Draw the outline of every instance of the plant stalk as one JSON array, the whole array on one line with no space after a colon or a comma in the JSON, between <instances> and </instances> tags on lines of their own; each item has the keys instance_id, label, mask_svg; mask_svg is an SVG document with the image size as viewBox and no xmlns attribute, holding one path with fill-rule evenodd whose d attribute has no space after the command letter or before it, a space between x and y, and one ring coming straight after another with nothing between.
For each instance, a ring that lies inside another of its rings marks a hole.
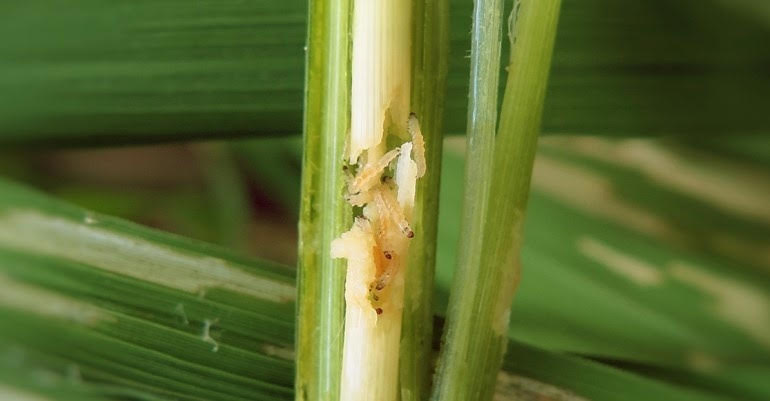
<instances>
[{"instance_id":1,"label":"plant stalk","mask_svg":"<svg viewBox=\"0 0 770 401\"><path fill-rule=\"evenodd\" d=\"M301 220L301 250L298 352L297 399L394 400L427 399L430 382L430 349L432 330L432 291L441 149L440 125L447 66L448 36L446 0L430 2L356 0L351 21L350 80L345 82L331 70L345 68L341 56L344 29L328 21L341 16L335 5L311 2L311 23L309 37L308 82ZM383 228L398 220L390 203L363 201L364 211L376 229L365 236L354 233L356 225L334 245L330 239L344 231L356 209L345 203L355 194L364 197L379 194L398 196L396 215L402 213L415 231L406 241L399 235L381 234ZM351 190L351 177L344 179L342 165L348 166L348 173L362 175L368 167L377 180L372 189ZM391 173L387 164L374 169L379 158L398 148L394 185L378 182ZM381 252L369 249L362 253L352 252L362 237L387 250L391 260L383 264ZM403 305L408 309L404 337L405 375L398 375ZM339 313L342 294L340 259L331 259L332 255L347 259L345 314ZM372 291L374 270L381 274L382 266L393 271L377 278L388 278L386 290ZM431 167L425 180L415 180L415 168L423 153ZM386 138L391 135L413 141L398 146ZM407 129L407 119L423 126L424 130ZM344 316L344 347L337 349L343 328L340 318ZM425 132L427 141L417 140L413 132ZM404 299L405 281L409 283L410 298ZM372 256L368 262L355 259L360 255ZM350 112L350 124L344 119L343 110ZM371 299L372 293L381 297L376 305ZM347 97L339 97L348 82ZM364 287L363 297L355 290ZM335 376L332 368L342 366ZM333 358L343 352L342 361ZM413 242L415 253L408 251Z\"/></svg>"},{"instance_id":2,"label":"plant stalk","mask_svg":"<svg viewBox=\"0 0 770 401\"><path fill-rule=\"evenodd\" d=\"M449 0L422 0L413 2L412 15L413 24L412 57L412 88L411 101L412 111L418 116L425 141L425 156L428 169L417 185L412 225L415 231L410 247L408 266L405 273L405 291L400 350L399 376L401 401L420 401L429 399L433 367L433 312L432 308L438 220L439 194L443 137L443 115L449 52Z\"/></svg>"},{"instance_id":3,"label":"plant stalk","mask_svg":"<svg viewBox=\"0 0 770 401\"><path fill-rule=\"evenodd\" d=\"M305 401L339 401L343 343L342 332L344 317L344 261L331 258L329 254L331 243L351 223L349 209L344 201L345 177L342 170L349 122L350 89L349 80L349 26L351 5L349 0L309 0L309 25L307 46L302 191L299 230L298 323L296 335L297 349L297 368L295 386L295 399Z\"/></svg>"},{"instance_id":4,"label":"plant stalk","mask_svg":"<svg viewBox=\"0 0 770 401\"><path fill-rule=\"evenodd\" d=\"M492 144L491 133L494 128L493 93L483 91L495 82L494 49L484 49L495 44L484 37L498 38L502 21L501 2L494 0L477 0L474 15L474 47L472 83L479 91L472 91L468 141L469 155L466 176L462 232L457 269L453 281L443 342L432 399L441 401L488 400L492 398L495 380L505 351L511 303L519 279L522 229L541 118L560 4L560 0L522 0L516 3L509 25L511 44L511 57L497 136ZM484 82L477 85L475 79Z\"/></svg>"},{"instance_id":5,"label":"plant stalk","mask_svg":"<svg viewBox=\"0 0 770 401\"><path fill-rule=\"evenodd\" d=\"M398 373L404 290L404 276L407 266L410 243L415 234L409 225L412 219L418 171L416 160L424 160L421 134L415 118L410 116L412 37L411 4L410 0L355 0L353 16L351 82L351 124L348 161L351 174L347 189L351 215L356 212L355 205L363 210L351 228L332 244L332 256L347 259L345 290L346 312L341 391L341 401L397 401L399 397ZM412 142L399 143L408 137Z\"/></svg>"}]
</instances>

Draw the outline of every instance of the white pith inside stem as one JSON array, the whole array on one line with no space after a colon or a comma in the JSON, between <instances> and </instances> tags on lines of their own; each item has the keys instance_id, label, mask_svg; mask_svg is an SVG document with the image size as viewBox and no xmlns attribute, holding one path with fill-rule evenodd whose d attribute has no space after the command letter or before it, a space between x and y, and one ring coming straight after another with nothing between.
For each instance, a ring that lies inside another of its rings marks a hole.
<instances>
[{"instance_id":1,"label":"white pith inside stem","mask_svg":"<svg viewBox=\"0 0 770 401\"><path fill-rule=\"evenodd\" d=\"M345 401L398 401L398 368L404 289L404 279L410 240L415 235L411 227L416 181L425 172L424 145L416 116L410 114L411 32L411 2L407 0L355 0L352 38L351 121L348 161L352 177L348 185L347 199L350 204L362 207L362 214L356 218L352 227L332 243L331 257L347 259L345 295L346 314L340 400ZM390 134L401 140L386 140Z\"/></svg>"},{"instance_id":2,"label":"white pith inside stem","mask_svg":"<svg viewBox=\"0 0 770 401\"><path fill-rule=\"evenodd\" d=\"M351 121L351 139L349 151L349 162L354 165L364 150L373 150L383 139L388 124L392 124L392 129L404 133L410 109L409 105L411 61L411 2L406 0L355 0L352 38ZM381 154L375 154L373 158L377 159Z\"/></svg>"}]
</instances>

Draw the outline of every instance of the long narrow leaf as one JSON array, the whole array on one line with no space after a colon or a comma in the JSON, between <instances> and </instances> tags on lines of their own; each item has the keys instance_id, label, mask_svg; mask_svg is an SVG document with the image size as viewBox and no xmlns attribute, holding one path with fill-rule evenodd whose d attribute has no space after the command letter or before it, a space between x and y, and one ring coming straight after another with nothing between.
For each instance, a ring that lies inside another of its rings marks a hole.
<instances>
[{"instance_id":1,"label":"long narrow leaf","mask_svg":"<svg viewBox=\"0 0 770 401\"><path fill-rule=\"evenodd\" d=\"M0 185L0 257L2 261L0 306L1 338L3 344L36 350L44 358L67 359L84 379L113 383L181 399L288 399L292 397L294 285L289 270L270 263L248 261L216 247L157 232L50 200L33 192L2 181Z\"/></svg>"},{"instance_id":2,"label":"long narrow leaf","mask_svg":"<svg viewBox=\"0 0 770 401\"><path fill-rule=\"evenodd\" d=\"M11 183L0 181L0 336L0 388L8 394L24 394L33 400L90 401L119 400L159 401L164 400L217 401L222 400L287 400L292 398L293 358L292 335L293 331L292 280L290 270L265 262L245 260L217 247L147 229L128 222L81 210ZM558 394L600 401L629 400L650 397L663 401L698 400L720 400L695 390L672 386L577 357L566 356L513 342L498 382L498 399L507 400L519 393L543 397ZM241 287L268 282L270 286L256 294ZM230 272L214 279L203 272ZM199 291L190 291L179 282L198 287ZM175 280L166 280L173 271ZM84 244L79 250L71 244Z\"/></svg>"},{"instance_id":3,"label":"long narrow leaf","mask_svg":"<svg viewBox=\"0 0 770 401\"><path fill-rule=\"evenodd\" d=\"M9 0L0 5L0 144L106 144L267 135L298 135L302 130L303 48L305 41L306 5L301 1L270 1L207 0L191 5L188 1ZM544 118L545 133L592 133L606 135L701 135L766 132L770 122L767 112L770 77L767 73L769 27L761 13L740 11L755 2L702 1L652 2L601 0L564 0ZM471 2L452 0L451 50L445 130L461 134L465 128L469 41Z\"/></svg>"}]
</instances>

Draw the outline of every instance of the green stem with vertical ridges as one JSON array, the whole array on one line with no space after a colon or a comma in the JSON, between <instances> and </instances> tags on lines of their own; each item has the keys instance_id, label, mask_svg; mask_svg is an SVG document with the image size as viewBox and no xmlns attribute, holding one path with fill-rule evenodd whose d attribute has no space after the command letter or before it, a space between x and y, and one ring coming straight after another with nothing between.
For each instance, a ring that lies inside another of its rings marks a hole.
<instances>
[{"instance_id":1,"label":"green stem with vertical ridges","mask_svg":"<svg viewBox=\"0 0 770 401\"><path fill-rule=\"evenodd\" d=\"M405 294L400 352L400 384L402 401L427 400L430 392L431 376L433 313L432 306L438 215L438 205L443 132L442 127L449 49L449 8L447 0L414 2L412 13L413 22L412 83L411 103L413 112L417 114L426 143L426 175L417 182L413 227L418 233L410 245L409 261L405 279Z\"/></svg>"},{"instance_id":2,"label":"green stem with vertical ridges","mask_svg":"<svg viewBox=\"0 0 770 401\"><path fill-rule=\"evenodd\" d=\"M560 0L522 0L514 7L511 60L497 135L493 144L489 127L494 127L491 100L495 98L491 93L471 92L471 118L478 110L479 126L474 125L474 117L469 122L469 162L467 167L463 227L458 263L450 297L446 328L433 395L433 400L490 400L494 391L494 384L505 350L510 308L520 271L519 258L523 221L540 124L560 4ZM499 35L502 15L500 2L495 0L478 0L474 17L474 52L472 72L485 72L484 76L471 76L472 84L483 88L496 80L496 70L483 70L484 65L495 60L480 58L484 53L493 58L495 49L484 49L496 43L479 42L484 34Z\"/></svg>"},{"instance_id":3,"label":"green stem with vertical ridges","mask_svg":"<svg viewBox=\"0 0 770 401\"><path fill-rule=\"evenodd\" d=\"M350 225L350 213L344 198L345 181L342 169L345 144L349 123L349 26L351 6L349 0L311 0L309 11L308 50L306 76L303 171L300 222L297 347L296 399L306 401L335 401L339 399L344 315L344 260L330 258L330 243Z\"/></svg>"}]
</instances>

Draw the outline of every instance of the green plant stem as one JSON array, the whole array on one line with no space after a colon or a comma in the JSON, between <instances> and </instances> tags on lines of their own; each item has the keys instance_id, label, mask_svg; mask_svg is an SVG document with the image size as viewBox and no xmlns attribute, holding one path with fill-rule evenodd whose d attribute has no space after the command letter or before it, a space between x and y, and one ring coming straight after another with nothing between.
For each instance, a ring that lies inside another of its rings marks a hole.
<instances>
[{"instance_id":1,"label":"green plant stem","mask_svg":"<svg viewBox=\"0 0 770 401\"><path fill-rule=\"evenodd\" d=\"M349 39L350 3L346 0L310 0L309 19L303 169L300 220L298 303L296 400L335 401L339 399L344 315L344 260L330 258L330 243L349 226L350 214L343 195L345 183L342 166L349 115Z\"/></svg>"},{"instance_id":2,"label":"green plant stem","mask_svg":"<svg viewBox=\"0 0 770 401\"><path fill-rule=\"evenodd\" d=\"M430 391L432 368L432 348L433 312L432 307L438 219L439 188L441 172L443 114L449 51L449 5L447 0L429 1L415 1L412 12L413 23L412 88L411 101L412 111L417 114L426 144L426 163L428 167L425 176L418 180L416 192L413 226L417 233L410 246L409 261L405 279L405 292L400 351L400 384L402 401L428 400Z\"/></svg>"},{"instance_id":3,"label":"green plant stem","mask_svg":"<svg viewBox=\"0 0 770 401\"><path fill-rule=\"evenodd\" d=\"M488 182L494 162L494 146L497 115L499 71L502 36L503 4L502 0L475 0L474 5L469 93L467 149L462 227L463 243L458 252L458 265L467 267L469 275L472 267L479 266L484 239L483 232L487 216L487 210L491 188ZM436 384L433 399L442 399L444 391L451 394L453 384L451 380L445 379L451 372L454 361L449 353L443 352L440 359ZM448 325L445 334L446 348L453 349L454 325ZM458 310L459 306L454 306L458 299L453 295L450 306L450 311ZM452 294L462 290L457 288L460 275L458 273Z\"/></svg>"},{"instance_id":4,"label":"green plant stem","mask_svg":"<svg viewBox=\"0 0 770 401\"><path fill-rule=\"evenodd\" d=\"M510 309L520 270L519 257L523 221L540 124L560 4L560 0L523 1L514 9L510 65L497 137L494 141L493 157L489 157L491 113L493 94L472 91L470 116L474 117L477 108L485 106L475 117L486 117L477 126L471 117L469 136L469 161L466 173L466 185L463 224L458 263L450 297L446 328L433 395L434 400L488 400L493 396L495 379L505 351ZM500 2L479 0L474 16L474 36L482 36L489 27L492 36L500 31L501 17ZM473 72L484 73L483 64L494 60L474 59ZM476 54L481 57L482 45L474 38ZM497 74L486 72L482 79L494 81Z\"/></svg>"}]
</instances>

